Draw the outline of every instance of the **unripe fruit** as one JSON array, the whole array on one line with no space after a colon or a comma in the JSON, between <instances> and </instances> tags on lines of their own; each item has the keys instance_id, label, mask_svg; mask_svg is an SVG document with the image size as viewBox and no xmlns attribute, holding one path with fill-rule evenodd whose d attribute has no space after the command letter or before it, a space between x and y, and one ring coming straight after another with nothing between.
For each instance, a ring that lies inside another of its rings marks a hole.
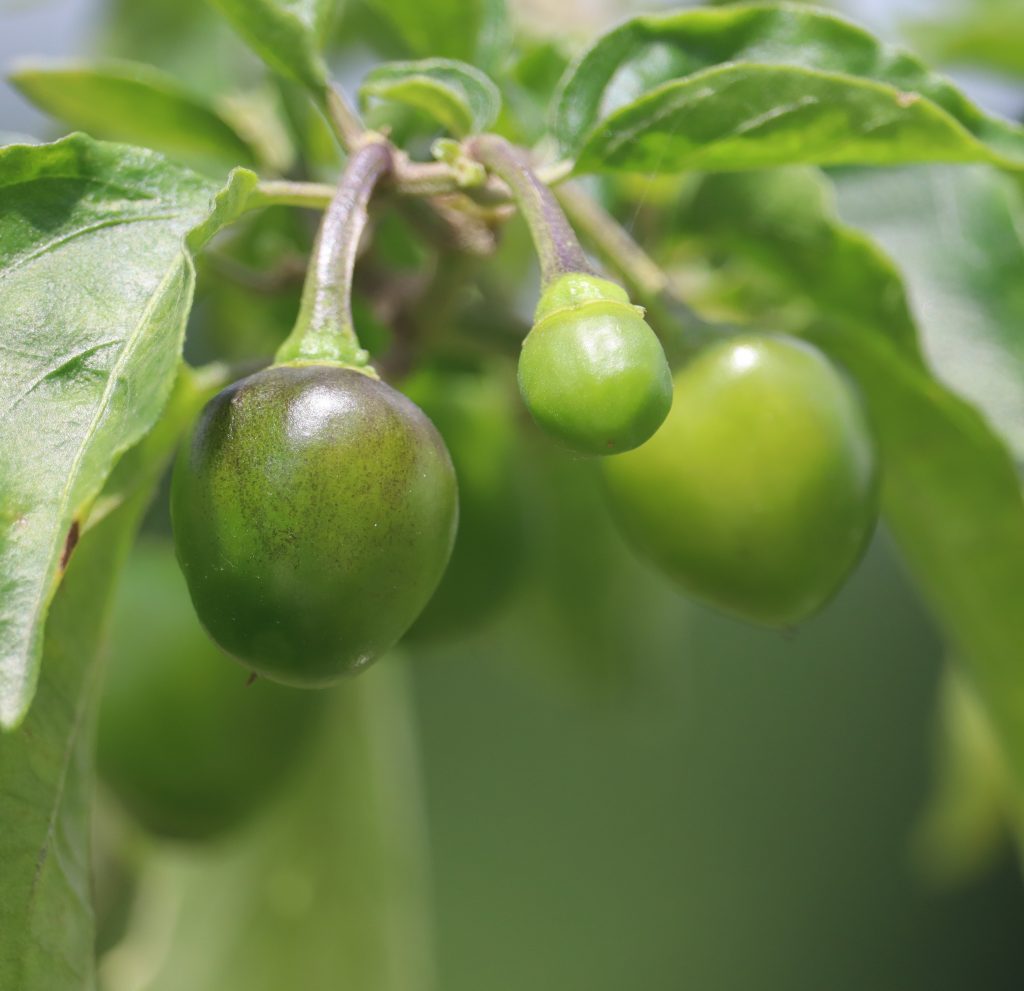
<instances>
[{"instance_id":1,"label":"unripe fruit","mask_svg":"<svg viewBox=\"0 0 1024 991\"><path fill-rule=\"evenodd\" d=\"M809 344L790 338L747 336L718 344L702 353L676 375L673 410L655 437L640 449L602 463L614 511L631 543L692 595L726 611L768 626L787 627L804 619L821 607L836 591L860 557L871 534L877 516L877 469L871 434L856 394L824 356Z\"/></svg>"},{"instance_id":2,"label":"unripe fruit","mask_svg":"<svg viewBox=\"0 0 1024 991\"><path fill-rule=\"evenodd\" d=\"M555 281L543 294L536 312L535 323L524 342L519 362L519 384L523 399L537 423L560 442L582 454L605 455L627 451L646 441L664 420L672 403L672 375L657 337L622 288L606 280L582 274L568 274Z\"/></svg>"},{"instance_id":3,"label":"unripe fruit","mask_svg":"<svg viewBox=\"0 0 1024 991\"><path fill-rule=\"evenodd\" d=\"M246 674L211 642L198 623L170 543L144 539L131 553L115 598L97 737L97 763L102 778L139 822L160 835L194 839L208 838L243 821L276 791L300 756L320 713L321 696L258 680L247 687Z\"/></svg>"},{"instance_id":4,"label":"unripe fruit","mask_svg":"<svg viewBox=\"0 0 1024 991\"><path fill-rule=\"evenodd\" d=\"M205 408L174 469L172 515L177 553L198 617L217 643L256 671L281 682L303 686L325 685L362 668L398 641L432 595L447 563L456 530L457 498L454 470L442 439L425 415L410 400L375 378L350 368L328 365L282 366L266 369L223 390Z\"/></svg>"}]
</instances>

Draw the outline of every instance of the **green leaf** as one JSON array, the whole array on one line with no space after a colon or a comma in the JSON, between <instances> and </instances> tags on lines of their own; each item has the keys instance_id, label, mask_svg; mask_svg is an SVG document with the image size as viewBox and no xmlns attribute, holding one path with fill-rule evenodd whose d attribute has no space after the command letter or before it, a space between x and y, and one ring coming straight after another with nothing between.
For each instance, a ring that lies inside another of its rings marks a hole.
<instances>
[{"instance_id":1,"label":"green leaf","mask_svg":"<svg viewBox=\"0 0 1024 991\"><path fill-rule=\"evenodd\" d=\"M88 62L21 62L11 76L11 81L33 104L75 128L85 130L97 137L131 142L200 164L251 164L256 158L252 148L210 102L190 92L172 76L144 64L120 61Z\"/></svg>"},{"instance_id":2,"label":"green leaf","mask_svg":"<svg viewBox=\"0 0 1024 991\"><path fill-rule=\"evenodd\" d=\"M923 347L939 378L982 410L1009 443L1019 462L1024 465L1024 338L1019 331L1024 325L1024 196L1018 183L987 167L954 168L936 167L851 173L838 178L839 209L844 218L874 238L900 264L915 311L919 314Z\"/></svg>"},{"instance_id":3,"label":"green leaf","mask_svg":"<svg viewBox=\"0 0 1024 991\"><path fill-rule=\"evenodd\" d=\"M956 672L946 669L941 682L934 727L932 780L926 805L915 828L912 851L921 874L934 883L948 885L965 883L979 878L994 866L1007 844L1014 807L1013 790L1004 761L986 715L970 686Z\"/></svg>"},{"instance_id":4,"label":"green leaf","mask_svg":"<svg viewBox=\"0 0 1024 991\"><path fill-rule=\"evenodd\" d=\"M911 362L921 362L916 330L899 272L874 243L858 231L836 223L833 189L820 173L809 167L758 173L719 174L703 177L689 199L683 198L673 217L672 228L695 233L700 245L714 244L712 251L696 251L706 266L704 296L713 295L717 307L741 319L755 312L764 325L798 334L826 325L888 337Z\"/></svg>"},{"instance_id":5,"label":"green leaf","mask_svg":"<svg viewBox=\"0 0 1024 991\"><path fill-rule=\"evenodd\" d=\"M183 429L210 391L208 382L183 373L160 425L122 461L109 489L112 510L87 527L53 603L46 629L43 667L36 702L19 730L0 736L0 861L3 865L3 897L0 901L0 986L25 991L77 991L94 988L92 895L89 880L89 831L93 777L92 729L96 712L99 666L96 659L113 586L150 495Z\"/></svg>"},{"instance_id":6,"label":"green leaf","mask_svg":"<svg viewBox=\"0 0 1024 991\"><path fill-rule=\"evenodd\" d=\"M521 38L518 42L514 61L506 67L501 80L505 106L499 125L500 133L519 144L529 146L539 141L545 134L551 96L567 68L568 60L564 42L558 39L539 39Z\"/></svg>"},{"instance_id":7,"label":"green leaf","mask_svg":"<svg viewBox=\"0 0 1024 991\"><path fill-rule=\"evenodd\" d=\"M1021 645L1024 641L1024 500L1012 458L982 416L924 372L909 365L877 340L866 336L834 335L818 341L857 378L878 433L883 460L883 502L885 517L924 596L976 686L1015 773L1018 788L1024 788L1024 685L1020 677Z\"/></svg>"},{"instance_id":8,"label":"green leaf","mask_svg":"<svg viewBox=\"0 0 1024 991\"><path fill-rule=\"evenodd\" d=\"M0 405L0 725L9 729L24 717L36 684L45 615L85 515L119 456L147 433L166 402L177 367L194 284L194 268L184 237L195 227L192 249L241 208L255 180L252 173L237 169L227 190L213 202L217 186L149 151L98 142L76 135L47 146L11 146L0 151L0 277L5 295L0 321L0 379L5 383Z\"/></svg>"},{"instance_id":9,"label":"green leaf","mask_svg":"<svg viewBox=\"0 0 1024 991\"><path fill-rule=\"evenodd\" d=\"M752 169L787 164L893 164L917 161L990 161L1012 168L1024 168L1024 129L985 115L945 79L928 71L921 62L900 50L879 44L871 35L840 18L794 5L755 4L634 18L600 38L568 72L556 101L552 129L579 172L610 170L673 172L685 169L716 170Z\"/></svg>"},{"instance_id":10,"label":"green leaf","mask_svg":"<svg viewBox=\"0 0 1024 991\"><path fill-rule=\"evenodd\" d=\"M987 0L987 2L969 4L962 8L943 10L941 18L915 20L904 26L905 32L930 59L947 63L981 65L1017 75L1024 75L1024 10L1018 0Z\"/></svg>"},{"instance_id":11,"label":"green leaf","mask_svg":"<svg viewBox=\"0 0 1024 991\"><path fill-rule=\"evenodd\" d=\"M368 0L364 0L367 6L392 28L411 56L421 58L443 57L473 62L487 68L494 66L503 58L507 44L508 18L504 0Z\"/></svg>"},{"instance_id":12,"label":"green leaf","mask_svg":"<svg viewBox=\"0 0 1024 991\"><path fill-rule=\"evenodd\" d=\"M883 464L883 509L888 524L936 618L969 669L1020 783L1024 787L1024 685L1018 675L1024 636L1024 498L1009 450L977 411L936 380L902 335L894 335L877 298L867 292L858 304L856 291L834 293L826 286L887 285L890 296L898 288L892 265L857 233L843 226L820 195L820 179L807 170L789 170L780 177L754 175L713 177L714 194L682 214L684 224L693 221L692 236L708 255L730 259L715 274L715 299L726 298L735 313L761 328L803 332L848 370L857 381L877 433ZM774 224L778 184L783 181L805 189L808 204L817 199L818 225L834 229L833 243L820 236L812 253L799 225ZM808 287L782 327L772 323L773 309L762 309L761 300L780 298L802 282ZM729 189L745 189L745 210L734 207ZM907 313L905 302L896 299L889 302L891 314ZM746 282L742 290L727 296L722 284ZM755 272L763 290L752 293L748 285ZM715 219L715 203L722 205L724 220Z\"/></svg>"},{"instance_id":13,"label":"green leaf","mask_svg":"<svg viewBox=\"0 0 1024 991\"><path fill-rule=\"evenodd\" d=\"M14 733L0 736L0 810L5 826L0 832L0 860L4 865L4 896L0 903L0 985L25 991L79 991L96 987L93 972L93 919L90 888L88 827L93 776L91 730L95 712L98 672L92 661L98 647L107 599L141 513L141 506L128 506L83 537L52 608L46 636L45 662L36 702L26 722Z\"/></svg>"},{"instance_id":14,"label":"green leaf","mask_svg":"<svg viewBox=\"0 0 1024 991\"><path fill-rule=\"evenodd\" d=\"M374 68L364 79L359 91L360 99L365 108L375 99L396 102L425 112L451 133L459 137L487 130L497 118L501 104L500 94L495 84L484 73L470 65L455 60L434 58L418 61L385 63Z\"/></svg>"},{"instance_id":15,"label":"green leaf","mask_svg":"<svg viewBox=\"0 0 1024 991\"><path fill-rule=\"evenodd\" d=\"M334 13L335 0L208 0L232 25L235 29L273 70L318 92L327 86L327 69L321 55L322 47Z\"/></svg>"},{"instance_id":16,"label":"green leaf","mask_svg":"<svg viewBox=\"0 0 1024 991\"><path fill-rule=\"evenodd\" d=\"M393 656L333 691L317 746L279 801L228 843L205 847L164 846L150 859L142 883L144 900L122 946L110 956L113 971L119 954L154 961L146 991L280 991L284 988L390 991L433 991L434 983L423 821L416 743L411 732L411 694L405 660ZM148 912L158 906L164 925L155 935Z\"/></svg>"}]
</instances>

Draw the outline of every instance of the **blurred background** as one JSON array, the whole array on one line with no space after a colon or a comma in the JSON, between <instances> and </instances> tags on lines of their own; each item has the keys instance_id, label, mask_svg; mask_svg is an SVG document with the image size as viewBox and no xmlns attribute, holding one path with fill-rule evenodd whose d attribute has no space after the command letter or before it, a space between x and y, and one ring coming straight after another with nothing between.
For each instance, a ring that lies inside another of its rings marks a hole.
<instances>
[{"instance_id":1,"label":"blurred background","mask_svg":"<svg viewBox=\"0 0 1024 991\"><path fill-rule=\"evenodd\" d=\"M966 869L945 869L928 855L921 822L937 784L933 755L944 646L901 569L884 529L844 592L824 613L790 636L757 631L689 603L628 556L593 489L590 465L562 458L532 440L522 456L530 556L508 600L483 625L440 643L412 644L365 677L369 684L409 673L415 738L394 743L408 766L380 801L412 830L422 813L430 851L431 951L419 923L394 921L401 939L424 942L409 966L438 969L436 986L447 991L680 991L864 991L1018 989L1024 986L1024 893L1013 848L996 826L982 835ZM342 806L338 833L315 837L282 825L281 842L232 834L204 848L141 837L109 800L98 824L105 979L110 989L242 987L248 970L268 972L286 958L297 989L342 988L308 959L347 931L360 932L359 912L374 910L365 893L332 915L310 887L328 867L318 858L360 832ZM233 63L249 64L193 4L122 0L0 0L0 68L21 56L67 56L103 52L155 62L215 91ZM1017 0L848 1L836 6L882 35L925 50L987 109L1010 117L1024 112L1024 21ZM536 34L586 36L641 7L611 0L552 3L519 0L515 15ZM45 138L60 132L10 87L0 82L0 130ZM265 897L275 907L258 940L237 921L241 903ZM356 81L374 56L363 43L336 54L342 81ZM288 866L302 842L318 853L309 862ZM209 946L230 939L237 943L214 965ZM136 589L162 596L159 580L142 577ZM220 985L203 983L220 966L235 976ZM971 24L1002 26L987 37L969 37ZM148 529L167 534L160 503ZM354 885L367 865L339 868ZM364 799L375 787L372 776L354 787ZM380 885L397 867L365 875ZM219 890L237 884L236 903Z\"/></svg>"}]
</instances>

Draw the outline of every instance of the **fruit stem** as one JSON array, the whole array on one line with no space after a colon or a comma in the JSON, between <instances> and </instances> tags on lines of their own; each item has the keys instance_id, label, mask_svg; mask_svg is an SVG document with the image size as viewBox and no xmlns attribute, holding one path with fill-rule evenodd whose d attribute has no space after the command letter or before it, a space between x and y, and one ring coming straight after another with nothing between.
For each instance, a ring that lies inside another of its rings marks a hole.
<instances>
[{"instance_id":1,"label":"fruit stem","mask_svg":"<svg viewBox=\"0 0 1024 991\"><path fill-rule=\"evenodd\" d=\"M575 233L554 195L530 167L525 152L496 135L486 134L469 140L466 147L468 153L509 186L514 200L529 228L540 263L542 288L546 288L560 277L572 273L594 274Z\"/></svg>"},{"instance_id":2,"label":"fruit stem","mask_svg":"<svg viewBox=\"0 0 1024 991\"><path fill-rule=\"evenodd\" d=\"M368 219L367 207L375 186L392 167L392 148L382 136L367 134L351 153L335 193L323 217L306 276L300 309L294 329L278 351L276 363L332 363L365 369L370 357L360 346L353 322L351 303L352 278L360 241Z\"/></svg>"},{"instance_id":3,"label":"fruit stem","mask_svg":"<svg viewBox=\"0 0 1024 991\"><path fill-rule=\"evenodd\" d=\"M340 89L334 83L329 83L322 94L322 110L338 141L346 151L351 152L359 147L365 133L366 129L359 116Z\"/></svg>"},{"instance_id":4,"label":"fruit stem","mask_svg":"<svg viewBox=\"0 0 1024 991\"><path fill-rule=\"evenodd\" d=\"M604 207L577 184L569 182L559 186L557 197L566 214L598 257L619 274L630 291L647 310L647 315L671 358L684 359L706 345L736 331L732 325L712 323L699 316L685 300L675 283Z\"/></svg>"}]
</instances>

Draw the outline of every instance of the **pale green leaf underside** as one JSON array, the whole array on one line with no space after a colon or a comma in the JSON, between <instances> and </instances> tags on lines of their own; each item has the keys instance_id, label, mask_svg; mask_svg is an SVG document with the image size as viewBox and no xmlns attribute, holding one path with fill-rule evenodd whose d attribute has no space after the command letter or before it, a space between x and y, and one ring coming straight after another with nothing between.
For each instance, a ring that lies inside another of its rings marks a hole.
<instances>
[{"instance_id":1,"label":"pale green leaf underside","mask_svg":"<svg viewBox=\"0 0 1024 991\"><path fill-rule=\"evenodd\" d=\"M1012 168L1024 168L1024 129L982 113L949 82L906 53L884 45L845 20L800 6L753 4L636 18L603 36L568 72L556 101L552 129L579 172L613 169L670 173L684 168L713 170L761 168L785 164L894 164L915 161L988 161Z\"/></svg>"},{"instance_id":2,"label":"pale green leaf underside","mask_svg":"<svg viewBox=\"0 0 1024 991\"><path fill-rule=\"evenodd\" d=\"M926 168L851 172L838 178L839 208L845 218L877 240L899 263L920 323L923 348L940 378L981 409L1010 445L1019 463L1024 465L1024 283L1024 195L1010 177L983 166L960 168L934 166Z\"/></svg>"},{"instance_id":3,"label":"pale green leaf underside","mask_svg":"<svg viewBox=\"0 0 1024 991\"><path fill-rule=\"evenodd\" d=\"M1024 630L1024 498L1010 453L981 415L932 376L902 332L893 335L892 320L906 320L906 302L891 298L883 308L875 294L855 292L857 286L896 288L893 265L856 232L840 223L819 190L821 179L808 170L788 170L784 173L717 176L702 181L713 188L680 217L680 225L705 252L730 260L716 275L715 296L761 329L778 329L771 316L775 302L790 296L792 320L785 328L809 336L853 375L866 402L882 453L884 515L934 613L970 669L1020 781L1024 786L1024 685L1019 677ZM811 216L789 225L782 221L780 201L786 198L807 203ZM835 237L824 237L824 228L831 228Z\"/></svg>"},{"instance_id":4,"label":"pale green leaf underside","mask_svg":"<svg viewBox=\"0 0 1024 991\"><path fill-rule=\"evenodd\" d=\"M1020 482L1008 452L979 413L920 370L912 368L873 338L843 335L821 343L856 376L878 429L884 460L884 507L886 519L923 593L971 675L1015 773L1018 787L1024 789L1024 684L1020 679L1021 645L1024 641L1024 502Z\"/></svg>"},{"instance_id":5,"label":"pale green leaf underside","mask_svg":"<svg viewBox=\"0 0 1024 991\"><path fill-rule=\"evenodd\" d=\"M0 987L31 991L85 991L93 986L94 926L90 880L89 830L93 781L93 727L97 700L98 650L111 593L122 562L152 492L184 428L214 387L214 382L182 371L157 427L122 459L104 492L117 506L100 520L91 519L56 595L46 627L43 665L36 699L22 727L0 737L0 859L3 868L3 897L0 901Z\"/></svg>"},{"instance_id":6,"label":"pale green leaf underside","mask_svg":"<svg viewBox=\"0 0 1024 991\"><path fill-rule=\"evenodd\" d=\"M689 268L704 267L702 292L728 315L735 313L740 321L752 313L762 326L778 331L800 334L826 326L861 334L885 336L910 363L921 364L917 333L898 270L866 235L836 222L833 187L818 170L804 166L761 172L717 174L703 177L688 199L682 199L671 219L672 230L679 232ZM662 251L673 264L670 244Z\"/></svg>"},{"instance_id":7,"label":"pale green leaf underside","mask_svg":"<svg viewBox=\"0 0 1024 991\"><path fill-rule=\"evenodd\" d=\"M94 662L110 591L145 502L140 499L111 516L84 537L53 606L46 636L46 662L35 704L23 727L0 737L0 861L3 865L3 897L0 901L0 986L29 991L92 991L94 926L90 880L89 822L93 780L92 730L97 694L97 670Z\"/></svg>"},{"instance_id":8,"label":"pale green leaf underside","mask_svg":"<svg viewBox=\"0 0 1024 991\"><path fill-rule=\"evenodd\" d=\"M226 222L243 197L233 190L252 187L252 174L239 169L229 190L212 206L216 185L150 152L75 135L49 146L11 146L0 151L0 283L5 304L0 316L0 508L0 727L16 726L27 710L36 684L46 611L61 574L61 562L74 523L79 525L118 457L150 430L165 402L176 370L194 282L193 266L184 238L213 215Z\"/></svg>"},{"instance_id":9,"label":"pale green leaf underside","mask_svg":"<svg viewBox=\"0 0 1024 991\"><path fill-rule=\"evenodd\" d=\"M425 112L451 133L459 137L486 130L494 123L500 110L501 96L494 83L484 74L468 64L446 59L429 59L419 61L386 63L374 68L365 78L359 89L360 99L365 107L374 99L396 102Z\"/></svg>"},{"instance_id":10,"label":"pale green leaf underside","mask_svg":"<svg viewBox=\"0 0 1024 991\"><path fill-rule=\"evenodd\" d=\"M237 32L272 69L305 85L315 91L323 90L327 81L327 71L321 53L325 33L331 21L335 0L208 0L232 25Z\"/></svg>"},{"instance_id":11,"label":"pale green leaf underside","mask_svg":"<svg viewBox=\"0 0 1024 991\"><path fill-rule=\"evenodd\" d=\"M172 76L145 64L126 62L98 62L60 61L20 63L11 76L12 83L35 105L65 123L100 138L130 142L191 161L231 164L253 163L256 153L212 104L185 88Z\"/></svg>"}]
</instances>

